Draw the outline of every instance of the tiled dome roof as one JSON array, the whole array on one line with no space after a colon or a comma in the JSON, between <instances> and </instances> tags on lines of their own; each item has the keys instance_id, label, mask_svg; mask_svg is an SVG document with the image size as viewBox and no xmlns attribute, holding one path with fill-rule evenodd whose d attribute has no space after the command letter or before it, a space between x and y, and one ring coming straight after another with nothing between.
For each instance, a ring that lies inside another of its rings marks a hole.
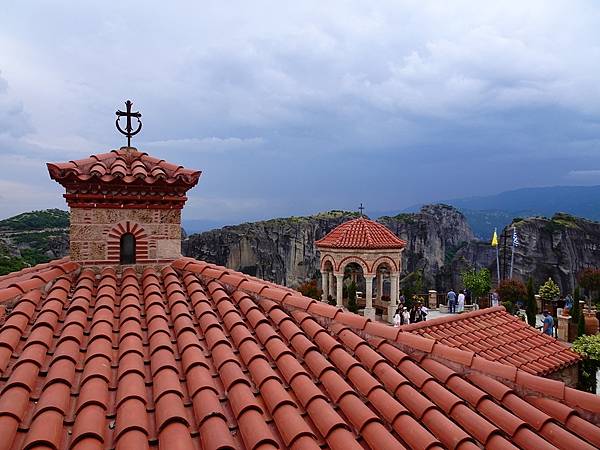
<instances>
[{"instance_id":1,"label":"tiled dome roof","mask_svg":"<svg viewBox=\"0 0 600 450\"><path fill-rule=\"evenodd\" d=\"M376 222L361 217L341 224L324 237L316 242L317 247L332 248L376 249L386 249L405 248L406 242L395 235L386 227Z\"/></svg>"}]
</instances>

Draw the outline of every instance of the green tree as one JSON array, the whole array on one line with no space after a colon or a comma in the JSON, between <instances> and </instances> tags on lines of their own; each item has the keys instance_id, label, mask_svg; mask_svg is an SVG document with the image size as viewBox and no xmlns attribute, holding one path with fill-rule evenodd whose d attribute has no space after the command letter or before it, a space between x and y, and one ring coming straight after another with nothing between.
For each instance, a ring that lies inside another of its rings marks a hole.
<instances>
[{"instance_id":1,"label":"green tree","mask_svg":"<svg viewBox=\"0 0 600 450\"><path fill-rule=\"evenodd\" d=\"M348 307L349 311L355 313L358 311L356 295L356 285L354 281L352 281L350 285L348 287Z\"/></svg>"},{"instance_id":2,"label":"green tree","mask_svg":"<svg viewBox=\"0 0 600 450\"><path fill-rule=\"evenodd\" d=\"M473 299L476 300L489 292L491 288L491 273L486 267L478 271L473 268L461 273L461 277L464 287L470 291Z\"/></svg>"},{"instance_id":3,"label":"green tree","mask_svg":"<svg viewBox=\"0 0 600 450\"><path fill-rule=\"evenodd\" d=\"M498 288L498 293L503 306L511 313L513 313L515 303L519 300L524 300L527 295L527 290L524 283L515 279L507 279L500 282Z\"/></svg>"},{"instance_id":4,"label":"green tree","mask_svg":"<svg viewBox=\"0 0 600 450\"><path fill-rule=\"evenodd\" d=\"M592 297L595 292L596 296L600 290L600 269L596 268L586 268L579 273L577 277L579 285L585 289L586 289L588 296Z\"/></svg>"},{"instance_id":5,"label":"green tree","mask_svg":"<svg viewBox=\"0 0 600 450\"><path fill-rule=\"evenodd\" d=\"M583 356L584 360L581 366L580 389L590 392L595 393L596 389L596 373L600 366L600 334L594 335L579 336L573 343L572 349Z\"/></svg>"},{"instance_id":6,"label":"green tree","mask_svg":"<svg viewBox=\"0 0 600 450\"><path fill-rule=\"evenodd\" d=\"M572 318L572 323L577 326L577 337L585 335L585 324L583 316L583 312L580 306L581 294L580 287L576 286L574 291L573 300L573 306L572 310L570 314Z\"/></svg>"},{"instance_id":7,"label":"green tree","mask_svg":"<svg viewBox=\"0 0 600 450\"><path fill-rule=\"evenodd\" d=\"M549 301L553 300L559 297L560 293L560 290L557 284L556 284L550 277L540 288L538 293L542 299Z\"/></svg>"},{"instance_id":8,"label":"green tree","mask_svg":"<svg viewBox=\"0 0 600 450\"><path fill-rule=\"evenodd\" d=\"M536 323L537 309L537 303L535 297L533 283L533 278L529 277L527 285L527 296L526 309L527 321L529 325L535 327Z\"/></svg>"}]
</instances>

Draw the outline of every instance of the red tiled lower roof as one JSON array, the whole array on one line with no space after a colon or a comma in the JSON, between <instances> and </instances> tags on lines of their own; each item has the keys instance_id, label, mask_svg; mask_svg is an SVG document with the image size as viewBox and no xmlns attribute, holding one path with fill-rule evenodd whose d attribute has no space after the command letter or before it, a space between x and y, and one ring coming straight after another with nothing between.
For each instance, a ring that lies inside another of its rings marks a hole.
<instances>
[{"instance_id":1,"label":"red tiled lower roof","mask_svg":"<svg viewBox=\"0 0 600 450\"><path fill-rule=\"evenodd\" d=\"M487 359L512 365L527 372L538 375L546 375L573 365L581 360L581 356L571 350L568 346L554 338L540 332L515 316L508 313L503 306L489 308L455 315L446 316L404 326L403 330L436 340L449 346L473 352Z\"/></svg>"},{"instance_id":2,"label":"red tiled lower roof","mask_svg":"<svg viewBox=\"0 0 600 450\"><path fill-rule=\"evenodd\" d=\"M592 448L600 446L600 398L565 386L562 382L545 379L418 335L369 320L303 296L294 291L217 266L183 258L159 272L148 268L141 275L130 268L119 273L107 268L98 276L88 269L62 274L46 290L34 289L22 295L0 332L0 448L145 448L210 449L243 448L341 449L526 448Z\"/></svg>"},{"instance_id":3,"label":"red tiled lower roof","mask_svg":"<svg viewBox=\"0 0 600 450\"><path fill-rule=\"evenodd\" d=\"M0 304L15 298L20 295L31 290L40 288L55 279L59 276L74 271L79 267L76 263L70 262L68 256L48 263L44 263L2 276L0 276Z\"/></svg>"}]
</instances>

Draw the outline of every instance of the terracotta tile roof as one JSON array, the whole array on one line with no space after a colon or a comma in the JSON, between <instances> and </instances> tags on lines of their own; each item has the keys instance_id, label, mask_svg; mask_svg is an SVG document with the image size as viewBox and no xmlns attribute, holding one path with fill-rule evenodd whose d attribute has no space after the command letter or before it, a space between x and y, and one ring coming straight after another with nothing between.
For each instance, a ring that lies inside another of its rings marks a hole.
<instances>
[{"instance_id":1,"label":"terracotta tile roof","mask_svg":"<svg viewBox=\"0 0 600 450\"><path fill-rule=\"evenodd\" d=\"M328 248L380 249L388 249L403 248L406 246L406 242L399 238L383 225L362 217L357 219L351 220L343 223L334 229L324 237L316 242L317 247Z\"/></svg>"},{"instance_id":2,"label":"terracotta tile roof","mask_svg":"<svg viewBox=\"0 0 600 450\"><path fill-rule=\"evenodd\" d=\"M507 312L503 306L489 308L460 314L441 317L426 321L404 326L403 330L436 340L449 346L473 352L489 360L509 364L536 375L546 375L577 363L581 360L580 355L572 351L568 346L554 338L544 334Z\"/></svg>"},{"instance_id":3,"label":"terracotta tile roof","mask_svg":"<svg viewBox=\"0 0 600 450\"><path fill-rule=\"evenodd\" d=\"M201 172L184 168L178 165L151 156L134 148L123 147L118 150L113 150L108 153L93 155L85 159L71 161L64 163L47 163L48 168L51 178L64 185L75 182L94 182L127 184L163 185L183 184L189 188L197 184Z\"/></svg>"},{"instance_id":4,"label":"terracotta tile roof","mask_svg":"<svg viewBox=\"0 0 600 450\"><path fill-rule=\"evenodd\" d=\"M159 271L147 268L141 275L130 268L118 274L110 267L98 275L87 269L61 275L46 288L24 292L0 332L0 448L147 448L206 449L248 448L419 449L450 448L592 448L600 446L600 398L565 386L562 382L545 379L427 338L384 325L303 296L294 291L214 265L183 258Z\"/></svg>"},{"instance_id":5,"label":"terracotta tile roof","mask_svg":"<svg viewBox=\"0 0 600 450\"><path fill-rule=\"evenodd\" d=\"M67 257L47 263L39 264L35 266L23 269L0 277L0 304L5 303L28 291L41 288L61 275L74 271L78 268L77 264L69 261Z\"/></svg>"}]
</instances>

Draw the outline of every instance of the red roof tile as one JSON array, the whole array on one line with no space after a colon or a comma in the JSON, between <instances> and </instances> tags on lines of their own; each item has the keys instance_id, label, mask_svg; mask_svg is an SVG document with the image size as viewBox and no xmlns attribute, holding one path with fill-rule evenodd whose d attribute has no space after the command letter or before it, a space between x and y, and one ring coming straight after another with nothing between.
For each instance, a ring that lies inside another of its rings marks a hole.
<instances>
[{"instance_id":1,"label":"red roof tile","mask_svg":"<svg viewBox=\"0 0 600 450\"><path fill-rule=\"evenodd\" d=\"M343 223L334 229L324 237L314 243L320 248L342 248L365 249L400 249L405 247L406 242L399 238L383 225L373 221L361 217Z\"/></svg>"},{"instance_id":2,"label":"red roof tile","mask_svg":"<svg viewBox=\"0 0 600 450\"><path fill-rule=\"evenodd\" d=\"M149 268L142 274L126 268L121 274L107 268L98 276L89 270L68 271L50 281L48 289L37 288L22 294L0 332L0 428L4 431L0 449L44 445L56 448L155 448L176 445L180 448L331 448L337 449L527 448L592 448L599 445L600 399L503 364L491 362L475 354L332 309L323 309L295 292L213 265L181 259L159 272ZM246 290L239 281L247 277Z\"/></svg>"},{"instance_id":3,"label":"red roof tile","mask_svg":"<svg viewBox=\"0 0 600 450\"><path fill-rule=\"evenodd\" d=\"M546 375L577 363L582 358L562 342L542 333L518 318L506 312L503 306L499 306L455 315L450 315L400 327L402 331L408 331L414 334L437 340L451 347L470 351L489 360L511 365L530 373L538 375Z\"/></svg>"},{"instance_id":4,"label":"red roof tile","mask_svg":"<svg viewBox=\"0 0 600 450\"><path fill-rule=\"evenodd\" d=\"M179 183L192 187L198 182L201 172L185 168L151 156L134 148L123 147L118 150L113 150L108 153L93 155L85 159L71 161L64 163L47 163L48 168L51 178L62 184L77 182L117 183L156 185L165 184L169 185Z\"/></svg>"}]
</instances>

